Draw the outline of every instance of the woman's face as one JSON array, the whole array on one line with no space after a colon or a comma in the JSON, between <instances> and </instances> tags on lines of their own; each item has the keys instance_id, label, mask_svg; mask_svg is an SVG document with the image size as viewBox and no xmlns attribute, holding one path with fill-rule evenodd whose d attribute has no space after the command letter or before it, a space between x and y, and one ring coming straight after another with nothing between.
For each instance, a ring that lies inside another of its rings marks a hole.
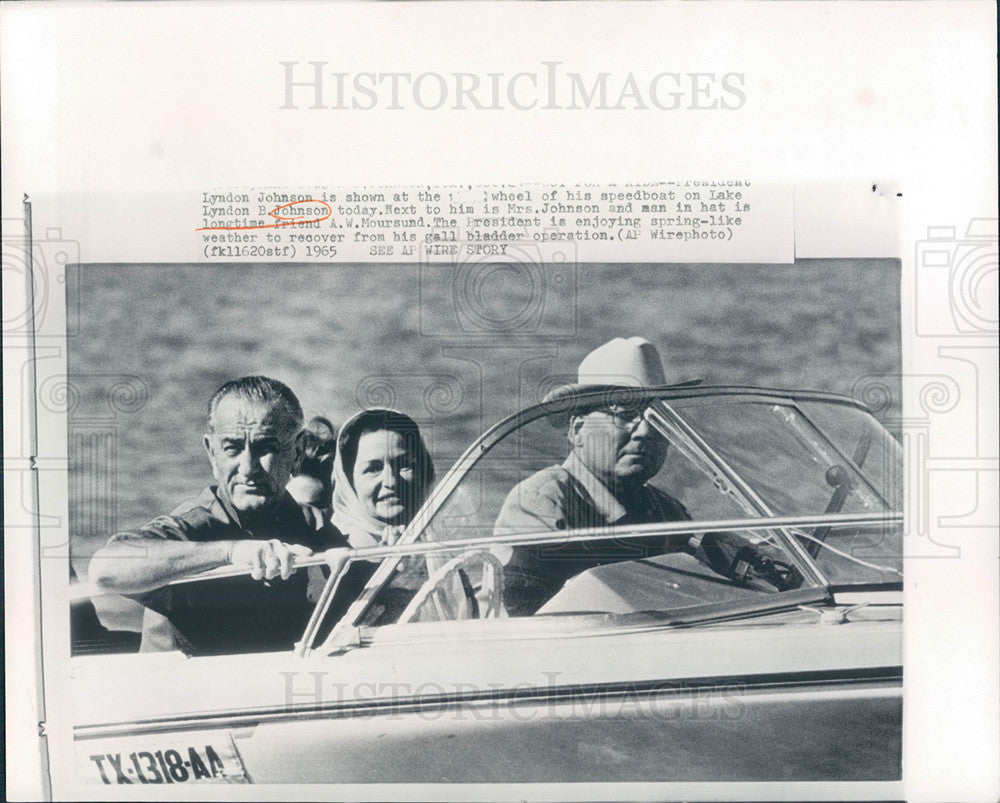
<instances>
[{"instance_id":1,"label":"woman's face","mask_svg":"<svg viewBox=\"0 0 1000 803\"><path fill-rule=\"evenodd\" d=\"M355 492L372 517L381 522L393 525L405 525L415 513L421 501L419 497L421 480L416 456L408 449L404 437L395 431L382 430L363 434L359 439L352 477Z\"/></svg>"}]
</instances>

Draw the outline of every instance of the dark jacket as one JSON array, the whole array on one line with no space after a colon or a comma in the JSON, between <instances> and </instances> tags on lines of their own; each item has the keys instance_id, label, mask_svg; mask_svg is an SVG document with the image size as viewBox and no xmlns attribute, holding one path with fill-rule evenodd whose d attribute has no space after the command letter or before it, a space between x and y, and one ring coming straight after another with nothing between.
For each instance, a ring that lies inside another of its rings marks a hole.
<instances>
[{"instance_id":1,"label":"dark jacket","mask_svg":"<svg viewBox=\"0 0 1000 803\"><path fill-rule=\"evenodd\" d=\"M202 582L175 584L133 597L147 607L144 619L141 651L178 650L197 655L289 650L302 635L313 606L309 599L310 586L321 587L323 573L318 567L296 572L287 580L254 581L249 575ZM150 538L187 541L256 540L277 539L285 543L302 545L319 552L348 542L318 509L296 503L286 492L278 502L273 517L252 532L241 526L237 512L222 500L213 485L166 516L158 517L138 530L118 533L108 543L136 543Z\"/></svg>"}]
</instances>

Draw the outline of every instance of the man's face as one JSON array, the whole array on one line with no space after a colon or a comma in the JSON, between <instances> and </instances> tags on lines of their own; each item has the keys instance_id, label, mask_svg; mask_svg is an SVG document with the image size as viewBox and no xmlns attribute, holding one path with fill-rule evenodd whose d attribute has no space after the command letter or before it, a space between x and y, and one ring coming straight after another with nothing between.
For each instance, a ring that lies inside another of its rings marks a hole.
<instances>
[{"instance_id":1,"label":"man's face","mask_svg":"<svg viewBox=\"0 0 1000 803\"><path fill-rule=\"evenodd\" d=\"M283 405L249 401L233 394L220 399L210 425L211 431L203 439L221 493L238 513L256 513L268 508L279 498L288 482L297 457L295 437L298 427Z\"/></svg>"},{"instance_id":2,"label":"man's face","mask_svg":"<svg viewBox=\"0 0 1000 803\"><path fill-rule=\"evenodd\" d=\"M612 490L632 490L641 486L657 473L665 461L668 443L642 416L642 408L624 408L616 406L575 416L570 423L569 438L576 455L594 475Z\"/></svg>"}]
</instances>

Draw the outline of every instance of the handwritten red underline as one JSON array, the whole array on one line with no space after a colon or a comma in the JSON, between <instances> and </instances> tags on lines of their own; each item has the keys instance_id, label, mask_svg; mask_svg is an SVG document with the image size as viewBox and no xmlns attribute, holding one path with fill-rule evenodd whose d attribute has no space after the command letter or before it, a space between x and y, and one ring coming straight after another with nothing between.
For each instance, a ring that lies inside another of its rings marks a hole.
<instances>
[{"instance_id":1,"label":"handwritten red underline","mask_svg":"<svg viewBox=\"0 0 1000 803\"><path fill-rule=\"evenodd\" d=\"M280 205L267 213L278 221L277 223L246 226L209 226L196 228L195 231L243 230L267 229L321 222L332 216L332 206L327 202L317 199L303 199ZM281 210L301 204L319 204L327 209L326 214L320 217L310 218L294 215L290 216L278 214Z\"/></svg>"}]
</instances>

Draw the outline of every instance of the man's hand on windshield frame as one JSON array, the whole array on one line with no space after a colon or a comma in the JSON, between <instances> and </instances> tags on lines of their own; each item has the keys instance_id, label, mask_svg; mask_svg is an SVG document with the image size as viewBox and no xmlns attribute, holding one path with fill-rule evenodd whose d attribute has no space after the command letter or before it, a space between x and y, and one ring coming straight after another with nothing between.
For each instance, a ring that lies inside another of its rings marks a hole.
<instances>
[{"instance_id":1,"label":"man's hand on windshield frame","mask_svg":"<svg viewBox=\"0 0 1000 803\"><path fill-rule=\"evenodd\" d=\"M804 579L800 572L787 561L785 553L772 545L761 542L755 542L737 533L724 531L706 533L697 541L695 556L712 570L740 584L749 585L758 578L782 591L798 588Z\"/></svg>"},{"instance_id":2,"label":"man's hand on windshield frame","mask_svg":"<svg viewBox=\"0 0 1000 803\"><path fill-rule=\"evenodd\" d=\"M294 557L310 557L313 553L311 549L301 545L284 543L276 539L270 540L249 540L235 541L229 557L230 563L236 566L251 566L251 578L258 580L270 580L279 576L285 581L295 572Z\"/></svg>"}]
</instances>

